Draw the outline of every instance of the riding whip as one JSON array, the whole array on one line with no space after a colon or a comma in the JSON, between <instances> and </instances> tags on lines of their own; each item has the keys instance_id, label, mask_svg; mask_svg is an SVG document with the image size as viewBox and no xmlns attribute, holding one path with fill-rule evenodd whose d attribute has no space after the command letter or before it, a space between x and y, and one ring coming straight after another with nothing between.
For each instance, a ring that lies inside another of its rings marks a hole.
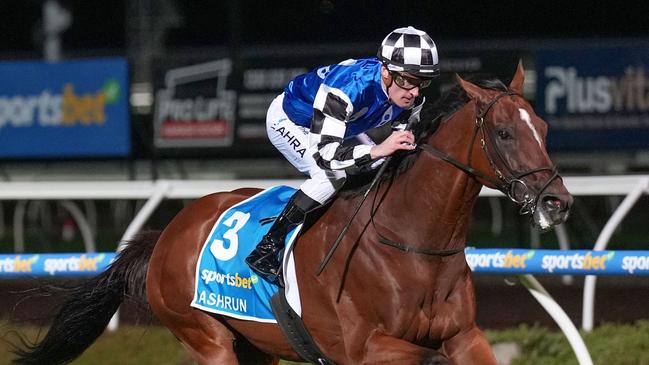
<instances>
[{"instance_id":1,"label":"riding whip","mask_svg":"<svg viewBox=\"0 0 649 365\"><path fill-rule=\"evenodd\" d=\"M380 168L372 181L370 185L364 193L362 198L357 205L353 213L345 226L321 263L316 272L316 276L319 276L326 266L349 228L353 219L359 211L370 192L374 187L380 179L390 161L392 156L388 156Z\"/></svg>"},{"instance_id":2,"label":"riding whip","mask_svg":"<svg viewBox=\"0 0 649 365\"><path fill-rule=\"evenodd\" d=\"M357 214L368 196L380 179L392 158L393 156L391 155L386 157L384 162L376 174L370 185L364 193L362 198L357 205L353 213L325 257L316 271L316 276L320 275L330 260L349 228L353 219ZM425 101L425 96L420 104L413 109L406 127L403 131L410 131L419 118L419 114Z\"/></svg>"}]
</instances>

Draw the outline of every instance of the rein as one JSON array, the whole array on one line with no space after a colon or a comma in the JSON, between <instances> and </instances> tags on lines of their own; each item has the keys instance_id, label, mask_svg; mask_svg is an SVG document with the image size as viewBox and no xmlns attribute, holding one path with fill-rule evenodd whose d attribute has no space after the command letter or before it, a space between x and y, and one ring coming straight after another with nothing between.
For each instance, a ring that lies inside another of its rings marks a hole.
<instances>
[{"instance_id":1,"label":"rein","mask_svg":"<svg viewBox=\"0 0 649 365\"><path fill-rule=\"evenodd\" d=\"M377 205L376 202L376 197L378 193L374 195L370 211L370 220L374 229L374 230L379 237L379 243L392 247L407 253L413 253L434 256L444 257L453 255L464 251L463 247L452 249L432 249L430 248L413 246L406 243L398 242L390 239L381 234L375 224L374 217L382 201L385 197L392 186L394 175L392 175L392 179L381 199Z\"/></svg>"},{"instance_id":2,"label":"rein","mask_svg":"<svg viewBox=\"0 0 649 365\"><path fill-rule=\"evenodd\" d=\"M383 244L397 249L402 251L406 253L414 253L433 256L437 256L444 257L453 255L458 253L464 251L464 248L460 248L444 250L438 250L426 248L420 248L412 246L402 243L391 240L383 236L377 232L379 236L379 242Z\"/></svg>"}]
</instances>

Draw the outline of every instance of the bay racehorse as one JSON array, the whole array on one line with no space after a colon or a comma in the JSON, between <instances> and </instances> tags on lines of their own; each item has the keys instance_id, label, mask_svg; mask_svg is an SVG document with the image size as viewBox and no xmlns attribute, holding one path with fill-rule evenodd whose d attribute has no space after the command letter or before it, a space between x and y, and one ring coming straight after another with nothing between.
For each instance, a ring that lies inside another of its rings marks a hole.
<instances>
[{"instance_id":1,"label":"bay racehorse","mask_svg":"<svg viewBox=\"0 0 649 365\"><path fill-rule=\"evenodd\" d=\"M566 220L572 200L546 151L547 126L522 96L524 70L520 64L508 88L498 80L467 81L457 77L457 86L444 96L431 112L440 117L424 116L415 131L419 151L390 161L394 165L367 198L321 275L314 274L363 195L350 192L341 194L299 239L295 251L303 321L321 351L337 364L421 364L496 365L496 361L486 338L476 324L476 307L472 277L463 252L474 204L483 185L500 190L519 205L522 213L529 213L543 230ZM78 357L101 333L125 296L146 297L155 316L174 334L198 364L275 364L281 359L300 361L276 324L254 322L219 316L190 307L194 292L196 265L200 249L218 217L226 209L260 191L249 188L203 196L184 208L161 233L142 234L129 244L108 270L68 292L72 298L63 305L44 339L30 348L16 350L18 364L59 364Z\"/></svg>"}]
</instances>

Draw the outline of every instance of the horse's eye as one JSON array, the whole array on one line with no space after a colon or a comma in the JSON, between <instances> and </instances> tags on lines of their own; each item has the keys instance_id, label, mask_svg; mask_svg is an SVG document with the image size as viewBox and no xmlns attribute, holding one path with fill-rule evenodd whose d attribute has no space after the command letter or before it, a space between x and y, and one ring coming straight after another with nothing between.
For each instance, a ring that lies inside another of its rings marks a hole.
<instances>
[{"instance_id":1,"label":"horse's eye","mask_svg":"<svg viewBox=\"0 0 649 365\"><path fill-rule=\"evenodd\" d=\"M507 140L512 138L511 134L508 131L504 130L498 130L497 133L500 139Z\"/></svg>"}]
</instances>

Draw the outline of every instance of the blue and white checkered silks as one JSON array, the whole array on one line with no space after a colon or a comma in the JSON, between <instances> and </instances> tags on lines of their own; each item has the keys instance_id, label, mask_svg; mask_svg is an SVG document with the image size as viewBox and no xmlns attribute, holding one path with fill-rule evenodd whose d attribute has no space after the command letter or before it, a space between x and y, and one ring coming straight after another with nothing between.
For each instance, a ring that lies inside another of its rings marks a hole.
<instances>
[{"instance_id":1,"label":"blue and white checkered silks","mask_svg":"<svg viewBox=\"0 0 649 365\"><path fill-rule=\"evenodd\" d=\"M434 77L440 74L438 55L435 43L426 32L410 27L400 28L396 29L386 36L382 42L378 53L378 57L387 64L388 69L392 71L413 73L414 75L426 77Z\"/></svg>"},{"instance_id":2,"label":"blue and white checkered silks","mask_svg":"<svg viewBox=\"0 0 649 365\"><path fill-rule=\"evenodd\" d=\"M318 147L313 157L324 170L343 170L355 166L361 166L371 161L370 153L371 145L359 145L352 147L342 147L347 127L347 122L350 118L353 108L350 98L341 90L322 83L316 95L313 103L314 113L309 136L309 145Z\"/></svg>"},{"instance_id":3,"label":"blue and white checkered silks","mask_svg":"<svg viewBox=\"0 0 649 365\"><path fill-rule=\"evenodd\" d=\"M270 297L279 290L277 286L257 276L244 261L272 225L268 218L278 216L297 189L285 186L278 186L266 190L231 207L218 218L201 251L196 268L195 291L191 306L199 309L240 319L274 323L276 320L269 303ZM287 299L298 315L301 311L292 255L284 260L286 292ZM287 235L286 252L291 252L293 243L302 225L300 225Z\"/></svg>"}]
</instances>

